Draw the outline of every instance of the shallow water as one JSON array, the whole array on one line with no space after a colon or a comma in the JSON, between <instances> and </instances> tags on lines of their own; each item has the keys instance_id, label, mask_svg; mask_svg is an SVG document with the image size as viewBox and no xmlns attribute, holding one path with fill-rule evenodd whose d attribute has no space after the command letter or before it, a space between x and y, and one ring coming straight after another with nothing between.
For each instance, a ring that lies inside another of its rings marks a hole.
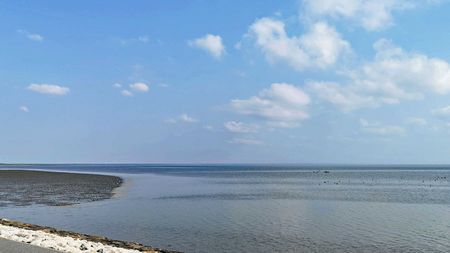
<instances>
[{"instance_id":1,"label":"shallow water","mask_svg":"<svg viewBox=\"0 0 450 253\"><path fill-rule=\"evenodd\" d=\"M124 165L111 167L103 166L78 165L74 166L55 166L50 169L107 172L120 175L127 180L118 197L108 200L67 207L56 207L38 206L0 208L0 216L32 223L47 225L80 232L105 235L113 238L137 241L154 246L190 252L396 252L448 252L450 248L450 174L449 168L419 167L325 167L228 166L196 167L173 166L169 168L162 166Z\"/></svg>"}]
</instances>

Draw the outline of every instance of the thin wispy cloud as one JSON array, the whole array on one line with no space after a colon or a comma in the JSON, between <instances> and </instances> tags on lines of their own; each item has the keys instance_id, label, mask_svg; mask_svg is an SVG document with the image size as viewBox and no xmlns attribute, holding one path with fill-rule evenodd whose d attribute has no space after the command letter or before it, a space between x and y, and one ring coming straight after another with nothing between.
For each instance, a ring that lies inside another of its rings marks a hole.
<instances>
[{"instance_id":1,"label":"thin wispy cloud","mask_svg":"<svg viewBox=\"0 0 450 253\"><path fill-rule=\"evenodd\" d=\"M395 125L389 125L383 124L379 122L369 122L368 120L364 119L360 119L360 124L363 131L371 134L387 136L385 135L402 135L405 133L405 129L403 127Z\"/></svg>"},{"instance_id":2,"label":"thin wispy cloud","mask_svg":"<svg viewBox=\"0 0 450 253\"><path fill-rule=\"evenodd\" d=\"M42 42L44 39L45 38L41 35L36 33L34 33L24 30L20 29L16 31L22 35L31 40L38 42Z\"/></svg>"},{"instance_id":3,"label":"thin wispy cloud","mask_svg":"<svg viewBox=\"0 0 450 253\"><path fill-rule=\"evenodd\" d=\"M161 88L168 88L171 86L169 84L165 83L158 83L157 86Z\"/></svg>"},{"instance_id":4,"label":"thin wispy cloud","mask_svg":"<svg viewBox=\"0 0 450 253\"><path fill-rule=\"evenodd\" d=\"M258 132L259 126L255 124L249 124L241 122L233 121L229 121L225 123L224 122L224 126L228 131L236 133L254 133Z\"/></svg>"},{"instance_id":5,"label":"thin wispy cloud","mask_svg":"<svg viewBox=\"0 0 450 253\"><path fill-rule=\"evenodd\" d=\"M169 118L164 121L167 123L174 124L179 122L182 123L197 123L198 121L198 119L194 118L194 117L187 114L188 113L184 113L175 118Z\"/></svg>"},{"instance_id":6,"label":"thin wispy cloud","mask_svg":"<svg viewBox=\"0 0 450 253\"><path fill-rule=\"evenodd\" d=\"M402 11L414 8L417 4L425 4L432 1L395 0L394 0L305 0L303 3L302 14L304 18L313 19L319 19L328 18L332 20L342 20L350 22L362 27L369 31L377 31L390 26L394 23L393 18L393 13Z\"/></svg>"},{"instance_id":7,"label":"thin wispy cloud","mask_svg":"<svg viewBox=\"0 0 450 253\"><path fill-rule=\"evenodd\" d=\"M406 123L410 125L423 126L427 125L428 123L428 121L426 119L418 117L409 117L406 119Z\"/></svg>"},{"instance_id":8,"label":"thin wispy cloud","mask_svg":"<svg viewBox=\"0 0 450 253\"><path fill-rule=\"evenodd\" d=\"M129 45L135 43L139 43L146 44L150 42L150 37L146 35L142 35L140 36L128 38L117 38L113 39L115 40L120 43L118 44L124 45L122 46Z\"/></svg>"},{"instance_id":9,"label":"thin wispy cloud","mask_svg":"<svg viewBox=\"0 0 450 253\"><path fill-rule=\"evenodd\" d=\"M446 118L450 118L450 106L444 106L446 107L436 108L431 110L432 115L437 116L435 117Z\"/></svg>"},{"instance_id":10,"label":"thin wispy cloud","mask_svg":"<svg viewBox=\"0 0 450 253\"><path fill-rule=\"evenodd\" d=\"M256 139L240 138L234 138L230 140L227 142L231 144L246 145L263 145L264 143L265 142Z\"/></svg>"},{"instance_id":11,"label":"thin wispy cloud","mask_svg":"<svg viewBox=\"0 0 450 253\"><path fill-rule=\"evenodd\" d=\"M62 86L58 85L50 84L33 84L35 83L31 84L26 88L29 90L37 93L53 95L59 95L57 96L67 95L70 91L71 90L67 87Z\"/></svg>"}]
</instances>

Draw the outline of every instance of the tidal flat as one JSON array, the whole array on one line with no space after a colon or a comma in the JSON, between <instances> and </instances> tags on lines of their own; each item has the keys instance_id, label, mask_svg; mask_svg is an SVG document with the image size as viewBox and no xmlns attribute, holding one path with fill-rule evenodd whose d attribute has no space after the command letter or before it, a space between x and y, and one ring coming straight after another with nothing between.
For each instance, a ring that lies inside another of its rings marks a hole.
<instances>
[{"instance_id":1,"label":"tidal flat","mask_svg":"<svg viewBox=\"0 0 450 253\"><path fill-rule=\"evenodd\" d=\"M114 190L122 185L123 181L121 177L105 175L58 172L52 172L25 170L0 170L0 207L11 206L25 206L36 205L59 206L67 206L87 202L103 200L111 198L114 194Z\"/></svg>"}]
</instances>

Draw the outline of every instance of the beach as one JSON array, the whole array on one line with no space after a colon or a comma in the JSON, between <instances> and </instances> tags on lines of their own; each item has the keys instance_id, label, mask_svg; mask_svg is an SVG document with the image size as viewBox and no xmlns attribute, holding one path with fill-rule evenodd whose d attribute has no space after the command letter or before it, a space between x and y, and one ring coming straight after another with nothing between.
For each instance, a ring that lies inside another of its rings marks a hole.
<instances>
[{"instance_id":1,"label":"beach","mask_svg":"<svg viewBox=\"0 0 450 253\"><path fill-rule=\"evenodd\" d=\"M33 206L53 206L57 207L72 206L77 204L104 200L113 197L115 190L122 185L123 179L115 176L94 174L21 170L0 170L0 207L14 206L18 207ZM112 240L102 236L95 236L68 231L60 230L53 228L4 219L0 219L0 252L12 252L16 253L25 252L47 253L52 252L91 252L106 253L110 252L121 253L147 252L151 253L162 252L170 252L135 243L117 240Z\"/></svg>"},{"instance_id":2,"label":"beach","mask_svg":"<svg viewBox=\"0 0 450 253\"><path fill-rule=\"evenodd\" d=\"M218 253L241 252L448 252L450 232L448 220L450 220L450 166L341 166L223 165L132 165L27 165L17 169L35 169L53 171L77 171L89 174L102 174L122 178L124 187L117 188L121 194L97 201L86 200L77 204L65 206L37 204L23 206L11 204L0 208L2 217L11 220L51 227L64 231L72 231L87 235L97 235L127 242L135 242L155 248L168 249L185 252Z\"/></svg>"},{"instance_id":3,"label":"beach","mask_svg":"<svg viewBox=\"0 0 450 253\"><path fill-rule=\"evenodd\" d=\"M113 253L136 253L140 252L153 253L175 253L174 251L170 251L154 248L137 243L117 240L112 240L102 236L95 236L60 230L54 228L30 224L14 221L10 221L6 219L0 219L0 238L20 243L25 243L30 245L37 246L44 249L35 248L31 249L40 252L54 252L54 251L75 253L82 252ZM17 253L28 248L20 244L11 244L18 249ZM1 240L0 247L2 247Z\"/></svg>"}]
</instances>

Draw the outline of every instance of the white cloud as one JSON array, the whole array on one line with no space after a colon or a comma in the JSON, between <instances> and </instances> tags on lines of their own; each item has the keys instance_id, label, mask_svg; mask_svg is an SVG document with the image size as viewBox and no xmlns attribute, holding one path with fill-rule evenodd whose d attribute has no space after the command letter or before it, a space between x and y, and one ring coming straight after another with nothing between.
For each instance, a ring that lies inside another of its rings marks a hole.
<instances>
[{"instance_id":1,"label":"white cloud","mask_svg":"<svg viewBox=\"0 0 450 253\"><path fill-rule=\"evenodd\" d=\"M149 91L149 87L145 83L139 82L135 82L137 83L130 84L129 87L131 89L123 89L119 92L124 96L126 96L130 97L134 95L135 94L131 91L140 92L147 92ZM123 87L123 85L119 83L115 83L114 85L113 83L113 87L119 89Z\"/></svg>"},{"instance_id":2,"label":"white cloud","mask_svg":"<svg viewBox=\"0 0 450 253\"><path fill-rule=\"evenodd\" d=\"M20 105L19 110L26 113L29 112L29 108L26 106L21 106Z\"/></svg>"},{"instance_id":3,"label":"white cloud","mask_svg":"<svg viewBox=\"0 0 450 253\"><path fill-rule=\"evenodd\" d=\"M192 117L187 114L183 113L185 114L181 114L179 117L179 120L183 122L190 123L194 123L198 121L198 120Z\"/></svg>"},{"instance_id":4,"label":"white cloud","mask_svg":"<svg viewBox=\"0 0 450 253\"><path fill-rule=\"evenodd\" d=\"M360 107L367 106L375 106L375 102L373 97L369 96L360 95L358 89L352 85L342 85L338 83L333 82L329 82L309 81L308 86L316 92L320 98L324 99L338 106L345 111L352 110Z\"/></svg>"},{"instance_id":5,"label":"white cloud","mask_svg":"<svg viewBox=\"0 0 450 253\"><path fill-rule=\"evenodd\" d=\"M266 128L270 129L277 128L295 128L299 126L300 125L299 122L295 122L277 121L270 121L266 123Z\"/></svg>"},{"instance_id":6,"label":"white cloud","mask_svg":"<svg viewBox=\"0 0 450 253\"><path fill-rule=\"evenodd\" d=\"M343 85L335 82L321 82L313 81L309 83L309 87L316 91L319 96L338 106L344 110L351 110L363 107L375 107L385 104L395 104L405 100L415 100L422 99L426 93L446 94L450 92L450 67L449 63L441 59L435 58L431 58L423 54L409 53L387 41L382 39L373 44L377 54L372 62L367 62L355 70L347 71L344 76L348 79Z\"/></svg>"},{"instance_id":7,"label":"white cloud","mask_svg":"<svg viewBox=\"0 0 450 253\"><path fill-rule=\"evenodd\" d=\"M129 38L114 38L114 40L119 42L121 44L125 46L126 45L134 43L143 43L145 44L149 42L150 40L150 38L146 35L141 35L141 36Z\"/></svg>"},{"instance_id":8,"label":"white cloud","mask_svg":"<svg viewBox=\"0 0 450 253\"><path fill-rule=\"evenodd\" d=\"M438 108L434 109L431 111L432 115L439 117L443 117L445 118L450 117L450 106L445 106L447 107Z\"/></svg>"},{"instance_id":9,"label":"white cloud","mask_svg":"<svg viewBox=\"0 0 450 253\"><path fill-rule=\"evenodd\" d=\"M198 122L198 120L189 115L185 113L182 114L175 118L169 118L164 121L167 123L174 124L178 122L190 123L194 123Z\"/></svg>"},{"instance_id":10,"label":"white cloud","mask_svg":"<svg viewBox=\"0 0 450 253\"><path fill-rule=\"evenodd\" d=\"M254 22L250 27L250 34L256 38L256 44L263 52L267 60L272 63L279 62L284 62L299 71L309 67L325 68L334 64L345 54L351 51L349 43L342 39L341 35L332 27L324 22L319 22L312 25L309 29L308 33L298 37L295 36L289 37L285 30L285 24L281 21L269 18L263 18Z\"/></svg>"},{"instance_id":11,"label":"white cloud","mask_svg":"<svg viewBox=\"0 0 450 253\"><path fill-rule=\"evenodd\" d=\"M139 82L135 82L137 83L130 84L129 86L132 90L140 92L147 92L149 91L149 87L145 83Z\"/></svg>"},{"instance_id":12,"label":"white cloud","mask_svg":"<svg viewBox=\"0 0 450 253\"><path fill-rule=\"evenodd\" d=\"M225 52L225 46L223 45L222 38L218 35L217 35L208 34L203 37L190 41L188 43L191 47L195 47L203 50L207 52L213 56L214 58L219 59L222 57Z\"/></svg>"},{"instance_id":13,"label":"white cloud","mask_svg":"<svg viewBox=\"0 0 450 253\"><path fill-rule=\"evenodd\" d=\"M70 91L71 90L67 87L59 86L60 85L46 84L31 84L26 88L29 90L35 92L44 94L59 95L65 95L69 93Z\"/></svg>"},{"instance_id":14,"label":"white cloud","mask_svg":"<svg viewBox=\"0 0 450 253\"><path fill-rule=\"evenodd\" d=\"M283 123L293 123L301 121L309 117L308 113L306 111L306 107L310 102L309 96L299 88L287 83L273 83L268 89L264 89L256 96L251 97L247 99L233 99L230 104L233 111L240 114L252 116L266 120L270 122Z\"/></svg>"},{"instance_id":15,"label":"white cloud","mask_svg":"<svg viewBox=\"0 0 450 253\"><path fill-rule=\"evenodd\" d=\"M334 19L342 18L356 23L369 31L379 30L393 24L392 16L393 12L413 8L418 2L432 2L430 1L396 0L304 0L304 11L307 17L315 19L316 18L330 17Z\"/></svg>"},{"instance_id":16,"label":"white cloud","mask_svg":"<svg viewBox=\"0 0 450 253\"><path fill-rule=\"evenodd\" d=\"M262 141L254 139L238 138L233 138L232 140L228 141L228 143L233 144L250 145L260 145L265 144Z\"/></svg>"},{"instance_id":17,"label":"white cloud","mask_svg":"<svg viewBox=\"0 0 450 253\"><path fill-rule=\"evenodd\" d=\"M24 36L29 39L34 41L41 42L45 39L44 38L43 36L36 33L32 33L25 30L20 29L16 31L18 32L18 33Z\"/></svg>"},{"instance_id":18,"label":"white cloud","mask_svg":"<svg viewBox=\"0 0 450 253\"><path fill-rule=\"evenodd\" d=\"M125 96L129 97L133 96L133 93L128 90L122 90L121 93L124 97Z\"/></svg>"},{"instance_id":19,"label":"white cloud","mask_svg":"<svg viewBox=\"0 0 450 253\"><path fill-rule=\"evenodd\" d=\"M258 131L259 127L258 125L254 124L249 124L241 122L231 121L229 121L225 123L224 126L228 131L236 133L254 133Z\"/></svg>"},{"instance_id":20,"label":"white cloud","mask_svg":"<svg viewBox=\"0 0 450 253\"><path fill-rule=\"evenodd\" d=\"M364 119L360 119L360 124L362 128L362 130L368 133L379 135L401 135L405 133L405 131L403 127L392 125L385 125L378 122L370 122Z\"/></svg>"},{"instance_id":21,"label":"white cloud","mask_svg":"<svg viewBox=\"0 0 450 253\"><path fill-rule=\"evenodd\" d=\"M427 120L423 118L417 117L410 117L406 119L406 123L411 125L424 126L428 124Z\"/></svg>"}]
</instances>

